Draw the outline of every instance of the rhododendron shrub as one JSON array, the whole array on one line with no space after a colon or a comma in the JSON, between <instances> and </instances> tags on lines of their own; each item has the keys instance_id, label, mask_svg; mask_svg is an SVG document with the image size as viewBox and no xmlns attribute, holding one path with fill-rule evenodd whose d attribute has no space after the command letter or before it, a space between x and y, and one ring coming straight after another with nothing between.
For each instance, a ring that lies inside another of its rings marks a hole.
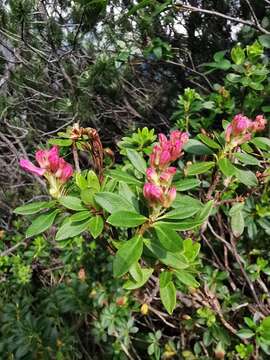
<instances>
[{"instance_id":1,"label":"rhododendron shrub","mask_svg":"<svg viewBox=\"0 0 270 360\"><path fill-rule=\"evenodd\" d=\"M30 238L46 231L54 224L57 229L54 239L60 243L81 234L88 234L94 239L105 239L114 253L113 268L113 276L125 278L123 287L128 290L134 290L146 286L148 281L158 283L161 301L171 315L177 305L177 292L181 289L188 291L200 287L198 275L200 264L199 256L201 236L207 231L209 218L219 211L231 214L232 218L229 224L232 236L238 239L243 232L245 225L242 211L245 200L245 190L241 186L252 188L265 183L269 177L266 163L260 163L261 145L269 147L269 140L262 137L256 138L256 133L265 129L266 121L262 115L258 115L254 121L238 113L218 136L213 137L205 135L201 138L204 144L197 139L193 139L185 132L174 130L167 135L159 133L157 142L152 144L152 149L148 155L127 147L124 165L109 165L108 169L104 168L102 151L102 145L95 130L80 128L77 123L69 133L76 171L71 164L72 156L67 160L59 155L59 149L56 145L47 150L38 150L35 157L39 167L24 159L20 159L20 165L24 170L46 179L52 201L31 203L14 210L19 214L32 215L41 212L32 222L25 234ZM98 170L81 169L78 152L82 148L89 150ZM235 199L222 199L223 190L233 186ZM194 141L200 146L201 157L194 162ZM259 166L260 173L256 173L248 168L251 163ZM143 296L144 307L151 301ZM203 189L207 190L204 197L198 196ZM114 238L107 235L113 230Z\"/></svg>"}]
</instances>

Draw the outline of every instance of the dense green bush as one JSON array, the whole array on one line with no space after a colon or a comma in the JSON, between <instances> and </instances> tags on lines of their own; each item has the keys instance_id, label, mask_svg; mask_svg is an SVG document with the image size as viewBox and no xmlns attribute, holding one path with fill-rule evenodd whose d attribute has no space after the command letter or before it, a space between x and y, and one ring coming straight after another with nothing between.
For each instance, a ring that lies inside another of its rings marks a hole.
<instances>
[{"instance_id":1,"label":"dense green bush","mask_svg":"<svg viewBox=\"0 0 270 360\"><path fill-rule=\"evenodd\" d=\"M189 87L180 95L173 118L175 124L169 139L146 128L140 129L118 142L122 161L115 163L113 151L103 148L97 132L90 128L83 128L76 124L49 141L50 150L40 150L35 154L39 167L26 160L21 160L21 167L44 178L49 192L41 201L32 201L15 209L16 217L12 222L16 235L10 236L2 231L1 282L1 330L0 353L3 358L30 359L74 359L78 358L139 359L149 358L204 359L268 359L270 352L270 259L268 250L270 229L269 194L269 157L270 141L267 136L268 124L262 113L268 114L269 84L268 80L269 64L262 45L257 41L245 48L238 45L233 48L230 55L224 52L216 54L212 63L205 64L206 71L216 71L221 79L210 94ZM26 227L26 237L21 231Z\"/></svg>"},{"instance_id":2,"label":"dense green bush","mask_svg":"<svg viewBox=\"0 0 270 360\"><path fill-rule=\"evenodd\" d=\"M269 189L269 126L264 124L269 112L269 17L268 0L218 0L167 1L99 0L58 1L13 0L0 3L0 150L0 250L1 287L0 314L0 359L215 359L268 359L270 354L269 243L270 226ZM37 147L39 168L29 163ZM16 165L22 156L21 165L38 175L26 174ZM156 134L162 131L168 135L171 129L170 141ZM219 51L232 48L237 38L243 42L229 51ZM59 147L47 152L51 144Z\"/></svg>"}]
</instances>

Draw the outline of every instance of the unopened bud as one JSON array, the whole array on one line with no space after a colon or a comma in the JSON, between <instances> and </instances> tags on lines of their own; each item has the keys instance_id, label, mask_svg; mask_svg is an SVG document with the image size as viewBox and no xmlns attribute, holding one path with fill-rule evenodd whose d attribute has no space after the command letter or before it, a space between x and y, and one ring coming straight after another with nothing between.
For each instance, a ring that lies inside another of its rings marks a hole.
<instances>
[{"instance_id":1,"label":"unopened bud","mask_svg":"<svg viewBox=\"0 0 270 360\"><path fill-rule=\"evenodd\" d=\"M223 360L225 358L225 354L226 354L224 349L221 343L219 342L217 345L214 354L215 352L215 358L218 359Z\"/></svg>"},{"instance_id":2,"label":"unopened bud","mask_svg":"<svg viewBox=\"0 0 270 360\"><path fill-rule=\"evenodd\" d=\"M190 320L191 318L188 314L184 314L183 316L182 314L182 319L185 320Z\"/></svg>"},{"instance_id":3,"label":"unopened bud","mask_svg":"<svg viewBox=\"0 0 270 360\"><path fill-rule=\"evenodd\" d=\"M116 304L120 306L122 306L126 304L127 300L127 298L125 297L121 297L116 299Z\"/></svg>"},{"instance_id":4,"label":"unopened bud","mask_svg":"<svg viewBox=\"0 0 270 360\"><path fill-rule=\"evenodd\" d=\"M140 310L142 315L147 315L149 310L149 308L147 304L145 302L141 307L141 309Z\"/></svg>"},{"instance_id":5,"label":"unopened bud","mask_svg":"<svg viewBox=\"0 0 270 360\"><path fill-rule=\"evenodd\" d=\"M84 281L85 281L86 275L84 268L81 268L78 273L78 276L79 280Z\"/></svg>"}]
</instances>

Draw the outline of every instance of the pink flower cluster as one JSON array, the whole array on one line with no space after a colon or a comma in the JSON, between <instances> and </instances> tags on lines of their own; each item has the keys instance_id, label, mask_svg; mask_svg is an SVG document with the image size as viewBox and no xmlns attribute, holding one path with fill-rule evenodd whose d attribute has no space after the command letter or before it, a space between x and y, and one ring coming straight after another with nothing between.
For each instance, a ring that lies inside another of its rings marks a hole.
<instances>
[{"instance_id":1,"label":"pink flower cluster","mask_svg":"<svg viewBox=\"0 0 270 360\"><path fill-rule=\"evenodd\" d=\"M170 207L176 196L176 188L171 186L171 184L173 177L176 172L176 168L169 165L182 156L182 148L189 138L188 134L177 130L172 132L171 132L169 140L164 134L159 134L159 143L153 147L153 151L150 155L150 168L147 169L146 174L147 181L144 186L143 191L144 196L148 201L151 207L161 206L166 208Z\"/></svg>"},{"instance_id":2,"label":"pink flower cluster","mask_svg":"<svg viewBox=\"0 0 270 360\"><path fill-rule=\"evenodd\" d=\"M267 122L263 115L257 115L254 121L253 121L248 118L242 114L237 114L233 119L230 125L226 129L225 134L225 138L226 142L232 142L234 146L238 146L251 139L253 133L264 130Z\"/></svg>"},{"instance_id":3,"label":"pink flower cluster","mask_svg":"<svg viewBox=\"0 0 270 360\"><path fill-rule=\"evenodd\" d=\"M25 170L36 175L41 176L51 175L62 183L64 183L72 176L73 172L73 167L62 158L59 156L59 152L58 147L54 146L49 150L37 150L35 157L40 167L35 166L33 163L28 160L22 159L20 161L20 166Z\"/></svg>"}]
</instances>

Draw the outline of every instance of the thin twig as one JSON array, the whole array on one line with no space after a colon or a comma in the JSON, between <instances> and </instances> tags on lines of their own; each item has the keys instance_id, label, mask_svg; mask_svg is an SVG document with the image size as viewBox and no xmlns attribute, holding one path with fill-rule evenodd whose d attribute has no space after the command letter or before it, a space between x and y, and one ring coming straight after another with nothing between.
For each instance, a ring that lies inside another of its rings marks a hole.
<instances>
[{"instance_id":1,"label":"thin twig","mask_svg":"<svg viewBox=\"0 0 270 360\"><path fill-rule=\"evenodd\" d=\"M270 34L270 32L268 31L259 24L254 23L253 21L241 19L242 18L235 18L231 16L215 11L196 7L184 4L180 2L178 2L173 6L179 11L185 10L193 12L197 12L206 14L222 18L231 21L235 23L240 23L251 27L256 29L265 34Z\"/></svg>"}]
</instances>

